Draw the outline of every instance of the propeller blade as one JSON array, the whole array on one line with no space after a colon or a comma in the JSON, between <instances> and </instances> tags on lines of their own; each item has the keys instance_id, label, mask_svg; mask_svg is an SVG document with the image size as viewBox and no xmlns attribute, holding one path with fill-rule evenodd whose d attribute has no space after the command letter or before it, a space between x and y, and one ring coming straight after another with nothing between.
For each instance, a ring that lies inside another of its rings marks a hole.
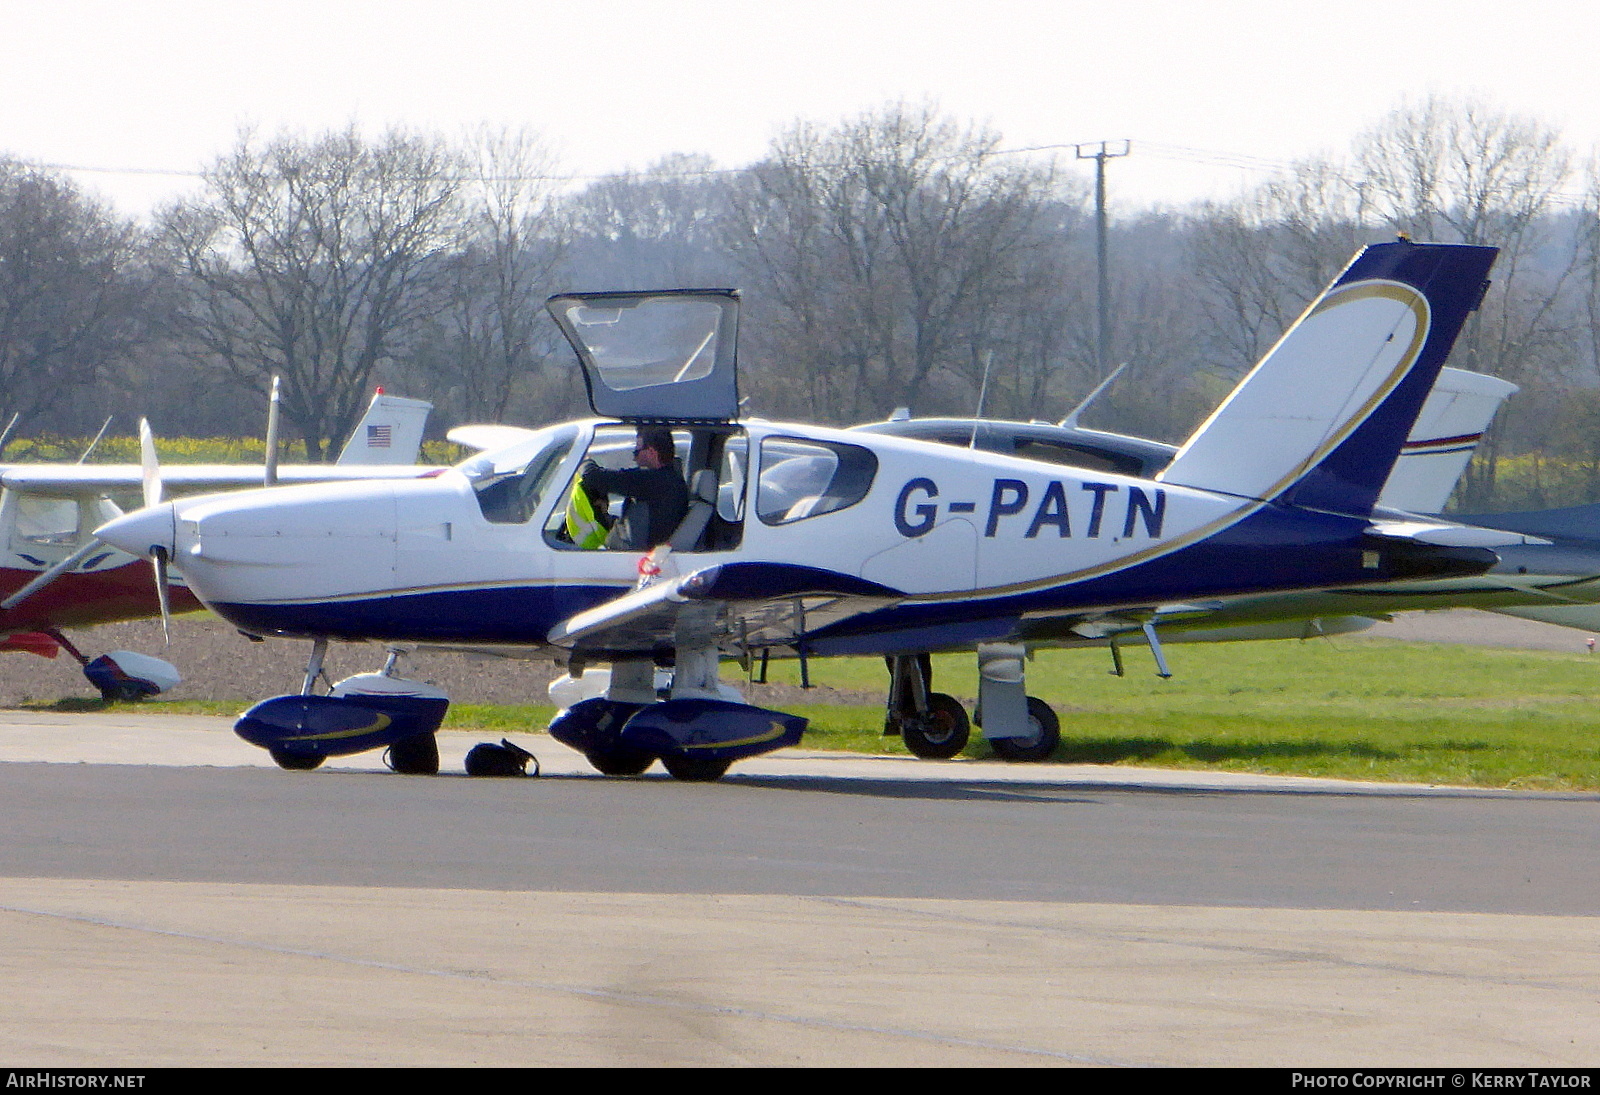
<instances>
[{"instance_id":1,"label":"propeller blade","mask_svg":"<svg viewBox=\"0 0 1600 1095\"><path fill-rule=\"evenodd\" d=\"M163 489L152 431L146 419L141 418L139 425L141 464L141 477L143 492L143 502L146 507L158 505L163 499Z\"/></svg>"},{"instance_id":2,"label":"propeller blade","mask_svg":"<svg viewBox=\"0 0 1600 1095\"><path fill-rule=\"evenodd\" d=\"M164 641L170 648L170 594L168 580L168 556L165 547L153 546L151 556L154 573Z\"/></svg>"},{"instance_id":3,"label":"propeller blade","mask_svg":"<svg viewBox=\"0 0 1600 1095\"><path fill-rule=\"evenodd\" d=\"M9 611L53 582L62 575L78 566L94 552L106 547L104 542L96 538L92 539L71 555L42 572L0 603L0 610Z\"/></svg>"},{"instance_id":4,"label":"propeller blade","mask_svg":"<svg viewBox=\"0 0 1600 1095\"><path fill-rule=\"evenodd\" d=\"M271 386L267 424L264 475L264 485L269 487L278 484L278 455L281 401L280 387L281 377L274 375Z\"/></svg>"}]
</instances>

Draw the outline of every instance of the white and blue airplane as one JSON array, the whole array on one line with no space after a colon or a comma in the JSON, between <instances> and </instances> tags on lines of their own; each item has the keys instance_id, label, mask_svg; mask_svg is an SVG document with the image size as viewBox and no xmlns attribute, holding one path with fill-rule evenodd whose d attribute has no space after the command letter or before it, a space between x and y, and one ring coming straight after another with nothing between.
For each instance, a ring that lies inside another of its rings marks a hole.
<instances>
[{"instance_id":1,"label":"white and blue airplane","mask_svg":"<svg viewBox=\"0 0 1600 1095\"><path fill-rule=\"evenodd\" d=\"M1154 477L1066 466L899 437L739 418L735 358L739 294L724 289L561 295L547 305L578 354L597 419L553 426L427 480L289 487L160 503L109 522L96 535L125 551L171 559L203 602L248 634L313 640L302 693L257 703L235 728L287 768L315 767L324 757L386 746L397 771L437 771L436 732L449 699L392 673L397 651L419 644L559 660L576 682L587 665L610 663L602 694L571 703L549 729L606 773L638 773L658 759L678 779L718 779L735 760L798 742L806 720L733 699L717 679L720 661L861 654L887 655L900 686L900 728L915 752L935 756L956 728L946 698L920 688L914 662L928 650L978 650L984 734L1002 755L1031 756L1040 742L1023 675L1025 648L1192 603L1480 574L1498 562L1492 546L1525 541L1513 534L1375 510L1379 494L1467 316L1483 296L1495 248L1397 242L1365 248ZM627 451L641 423L674 430L692 502L669 543L648 553L578 549L569 531L569 501L584 461ZM388 643L389 665L313 694L328 641ZM656 667L673 667L669 694L657 695Z\"/></svg>"}]
</instances>

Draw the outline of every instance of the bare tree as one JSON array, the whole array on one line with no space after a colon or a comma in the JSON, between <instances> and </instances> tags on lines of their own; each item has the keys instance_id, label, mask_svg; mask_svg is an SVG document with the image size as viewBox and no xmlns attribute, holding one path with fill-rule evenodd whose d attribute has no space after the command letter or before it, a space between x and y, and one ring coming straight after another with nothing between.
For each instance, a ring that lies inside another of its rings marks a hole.
<instances>
[{"instance_id":1,"label":"bare tree","mask_svg":"<svg viewBox=\"0 0 1600 1095\"><path fill-rule=\"evenodd\" d=\"M986 128L958 126L929 107L898 104L827 131L801 123L779 138L736 195L737 250L759 283L771 291L790 345L810 360L785 356L785 368L805 367L810 382L767 393L775 402L803 395L809 403L792 409L835 421L920 402L941 372L975 391L984 336L977 321L993 301L1017 289L1026 271L1028 253L1041 242L1035 225L1055 183L1048 171L996 156L999 136Z\"/></svg>"},{"instance_id":2,"label":"bare tree","mask_svg":"<svg viewBox=\"0 0 1600 1095\"><path fill-rule=\"evenodd\" d=\"M0 423L19 411L37 429L42 419L73 404L85 388L104 379L108 370L132 351L143 337L142 307L145 289L136 261L138 236L132 225L114 216L108 208L81 195L68 180L12 159L0 158Z\"/></svg>"},{"instance_id":3,"label":"bare tree","mask_svg":"<svg viewBox=\"0 0 1600 1095\"><path fill-rule=\"evenodd\" d=\"M1558 131L1526 117L1509 114L1474 99L1453 100L1431 95L1420 103L1402 105L1356 141L1356 165L1367 202L1396 229L1421 238L1496 245L1518 252L1524 234L1532 230L1570 174L1570 159Z\"/></svg>"},{"instance_id":4,"label":"bare tree","mask_svg":"<svg viewBox=\"0 0 1600 1095\"><path fill-rule=\"evenodd\" d=\"M1203 297L1221 352L1236 369L1252 366L1314 297L1338 274L1355 250L1375 233L1363 227L1361 186L1337 165L1321 159L1299 162L1284 173L1233 202L1204 204L1193 219L1190 240L1191 265L1205 290Z\"/></svg>"},{"instance_id":5,"label":"bare tree","mask_svg":"<svg viewBox=\"0 0 1600 1095\"><path fill-rule=\"evenodd\" d=\"M748 357L765 359L760 385L763 410L842 420L857 418L871 404L862 390L882 309L888 276L881 233L850 206L850 188L838 182L842 168L822 131L801 123L775 141L767 158L742 178L734 196L730 249L739 257L747 279L759 287L752 300Z\"/></svg>"},{"instance_id":6,"label":"bare tree","mask_svg":"<svg viewBox=\"0 0 1600 1095\"><path fill-rule=\"evenodd\" d=\"M679 153L665 157L644 170L623 172L592 183L569 202L573 238L568 269L579 281L572 288L613 289L726 286L735 272L724 247L723 222L726 218L730 179L738 173L718 171L709 156Z\"/></svg>"},{"instance_id":7,"label":"bare tree","mask_svg":"<svg viewBox=\"0 0 1600 1095\"><path fill-rule=\"evenodd\" d=\"M1563 356L1568 338L1560 306L1578 256L1559 239L1552 206L1571 174L1571 159L1557 131L1532 119L1509 114L1477 101L1430 97L1418 104L1403 105L1356 141L1356 159L1369 207L1396 229L1422 238L1501 247L1492 291L1459 338L1452 364L1523 383L1552 368L1551 355ZM1460 492L1463 506L1487 506L1493 494L1500 441L1512 416L1501 416L1482 444ZM1552 262L1551 247L1567 251Z\"/></svg>"},{"instance_id":8,"label":"bare tree","mask_svg":"<svg viewBox=\"0 0 1600 1095\"><path fill-rule=\"evenodd\" d=\"M468 137L462 158L468 174L462 190L462 234L438 287L438 310L418 346L416 366L436 399L446 401L449 411L468 420L503 421L518 399L538 384L540 368L552 352L555 335L541 308L542 299L560 287L553 282L567 242L567 218L559 208L555 159L530 132L482 129Z\"/></svg>"},{"instance_id":9,"label":"bare tree","mask_svg":"<svg viewBox=\"0 0 1600 1095\"><path fill-rule=\"evenodd\" d=\"M176 321L177 345L192 359L260 391L273 373L284 377L284 415L303 437L309 459L324 460L330 440L343 436L354 424L376 372L419 318L437 305L424 283L439 272L455 234L459 180L456 160L439 141L395 132L369 144L353 128L312 138L282 136L261 145L248 134L207 171L204 196L170 207L161 217L159 231L166 262L188 292Z\"/></svg>"}]
</instances>

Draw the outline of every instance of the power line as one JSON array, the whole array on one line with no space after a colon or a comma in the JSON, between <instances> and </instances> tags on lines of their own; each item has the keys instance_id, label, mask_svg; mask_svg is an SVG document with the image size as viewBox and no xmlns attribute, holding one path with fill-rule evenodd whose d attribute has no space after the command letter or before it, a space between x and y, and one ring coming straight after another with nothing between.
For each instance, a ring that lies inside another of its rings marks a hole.
<instances>
[{"instance_id":1,"label":"power line","mask_svg":"<svg viewBox=\"0 0 1600 1095\"><path fill-rule=\"evenodd\" d=\"M462 182L532 182L583 183L630 177L661 180L707 178L742 174L757 166L757 162L736 167L681 169L628 168L603 173L503 175L460 174L453 176ZM1287 174L1300 162L1226 151L1140 140L1141 155L1157 159L1219 167L1270 175ZM163 177L204 180L205 170L158 167L114 166L46 162L31 165L47 170L98 175ZM1078 150L1101 143L1092 141L993 149L988 155L1007 156L1046 152L1072 152L1079 159ZM1553 203L1569 206L1583 206L1589 199L1582 191L1562 190L1550 195Z\"/></svg>"},{"instance_id":2,"label":"power line","mask_svg":"<svg viewBox=\"0 0 1600 1095\"><path fill-rule=\"evenodd\" d=\"M607 172L579 174L483 175L472 174L456 176L466 181L594 181L622 176L639 175L655 178L688 178L733 175L748 171L755 163L734 167L657 170L628 168ZM1273 171L1285 170L1293 166L1292 162L1220 151L1141 141L1141 152L1160 158ZM41 163L36 166L51 170L112 175L140 175L204 179L206 172L200 169L93 165L66 163ZM1019 155L1042 152L1073 151L1099 143L1099 141L1061 143L994 149L988 155Z\"/></svg>"}]
</instances>

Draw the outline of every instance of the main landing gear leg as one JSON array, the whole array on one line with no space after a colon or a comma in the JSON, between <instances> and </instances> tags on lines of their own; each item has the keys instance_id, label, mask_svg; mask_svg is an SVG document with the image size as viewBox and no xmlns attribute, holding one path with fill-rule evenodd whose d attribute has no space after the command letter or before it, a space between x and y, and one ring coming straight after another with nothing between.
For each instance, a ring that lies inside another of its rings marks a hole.
<instances>
[{"instance_id":1,"label":"main landing gear leg","mask_svg":"<svg viewBox=\"0 0 1600 1095\"><path fill-rule=\"evenodd\" d=\"M321 753L307 753L269 746L268 751L270 757L280 768L292 771L303 771L314 770L324 762L326 755ZM312 651L309 657L300 695L311 696L316 683L323 671L323 665L329 642L324 639L314 640Z\"/></svg>"},{"instance_id":2,"label":"main landing gear leg","mask_svg":"<svg viewBox=\"0 0 1600 1095\"><path fill-rule=\"evenodd\" d=\"M1043 761L1054 752L1060 740L1059 722L1049 704L1025 693L1026 648L1018 644L994 643L978 645L981 726L996 755L1009 761Z\"/></svg>"},{"instance_id":3,"label":"main landing gear leg","mask_svg":"<svg viewBox=\"0 0 1600 1095\"><path fill-rule=\"evenodd\" d=\"M312 695L317 679L323 674L323 666L328 646L328 639L316 639L313 644L312 652L309 658L300 694L304 696Z\"/></svg>"},{"instance_id":4,"label":"main landing gear leg","mask_svg":"<svg viewBox=\"0 0 1600 1095\"><path fill-rule=\"evenodd\" d=\"M932 670L930 655L923 653L915 655L891 655L886 658L890 675L890 686L886 704L885 735L899 735L913 754L924 759L947 759L960 753L970 737L970 725L964 708L953 696L930 691Z\"/></svg>"}]
</instances>

